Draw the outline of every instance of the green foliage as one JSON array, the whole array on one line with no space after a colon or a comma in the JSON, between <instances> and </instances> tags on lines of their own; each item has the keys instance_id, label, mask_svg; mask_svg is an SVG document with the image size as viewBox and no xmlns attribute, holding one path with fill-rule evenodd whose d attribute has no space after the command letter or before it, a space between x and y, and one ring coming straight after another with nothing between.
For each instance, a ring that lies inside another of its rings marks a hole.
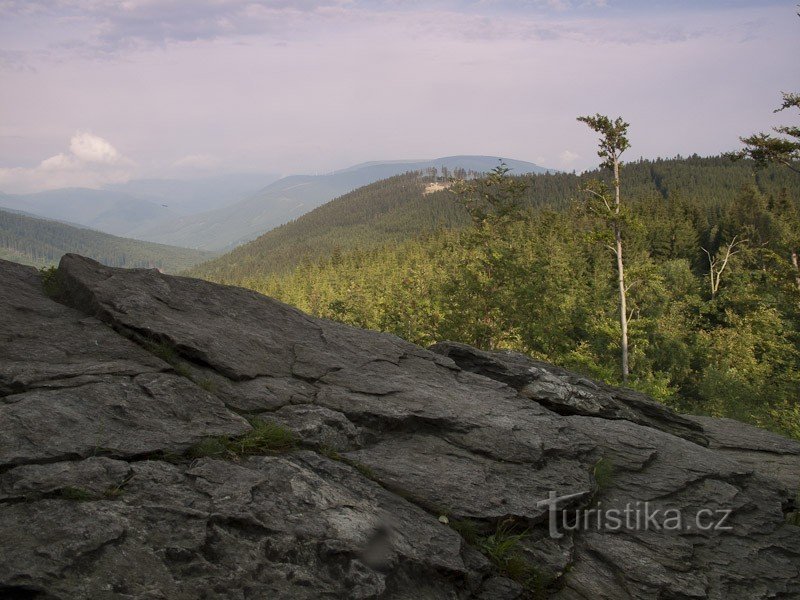
<instances>
[{"instance_id":1,"label":"green foliage","mask_svg":"<svg viewBox=\"0 0 800 600\"><path fill-rule=\"evenodd\" d=\"M463 539L469 544L473 546L479 546L482 539L481 531L478 524L473 519L450 519L449 522L450 527L460 534Z\"/></svg>"},{"instance_id":2,"label":"green foliage","mask_svg":"<svg viewBox=\"0 0 800 600\"><path fill-rule=\"evenodd\" d=\"M107 499L115 499L120 497L123 493L123 485L113 485L106 488L103 492L103 497Z\"/></svg>"},{"instance_id":3,"label":"green foliage","mask_svg":"<svg viewBox=\"0 0 800 600\"><path fill-rule=\"evenodd\" d=\"M508 520L501 522L489 535L484 535L477 523L470 519L450 520L450 526L463 537L466 542L481 551L492 563L499 573L520 584L526 590L533 593L535 598L544 598L546 590L551 582L529 559L526 554L523 544L528 532L516 532L512 522Z\"/></svg>"},{"instance_id":4,"label":"green foliage","mask_svg":"<svg viewBox=\"0 0 800 600\"><path fill-rule=\"evenodd\" d=\"M754 174L749 164L693 157L680 160L634 162L623 167L627 205L642 218L625 222L631 375L628 385L652 395L682 411L733 417L797 437L800 376L800 295L791 256L800 236L800 180L790 171L773 166ZM490 212L480 225L471 225L470 215L445 192L424 196L431 202L446 202L462 211L462 228L439 230L399 243L393 238L383 245L343 251L326 259L306 262L287 272L265 276L250 270L245 285L321 317L394 334L423 346L448 338L489 349L513 349L617 385L621 380L618 366L620 322L614 301L616 283L611 252L597 252L596 218L586 211L578 189L598 173L580 177L564 174L520 178L526 185L520 210L498 219ZM703 248L714 255L737 234L750 240L731 258L715 295L710 294L708 260ZM341 227L347 215L337 215Z\"/></svg>"},{"instance_id":5,"label":"green foliage","mask_svg":"<svg viewBox=\"0 0 800 600\"><path fill-rule=\"evenodd\" d=\"M146 268L160 268L167 272L178 272L211 258L211 253L119 237L54 221L37 218L0 209L0 258L38 267L54 266L65 253L77 253L113 267Z\"/></svg>"},{"instance_id":6,"label":"green foliage","mask_svg":"<svg viewBox=\"0 0 800 600\"><path fill-rule=\"evenodd\" d=\"M598 156L603 159L602 166L613 170L618 161L618 156L631 146L627 137L627 130L629 126L620 116L613 121L608 117L597 113L595 116L584 116L576 118L578 121L586 123L589 127L600 135L600 141L599 145Z\"/></svg>"},{"instance_id":7,"label":"green foliage","mask_svg":"<svg viewBox=\"0 0 800 600\"><path fill-rule=\"evenodd\" d=\"M287 452L296 446L297 440L293 432L285 427L276 423L253 418L250 422L253 429L244 435L230 441L229 449L239 456L251 454L261 454L275 452Z\"/></svg>"},{"instance_id":8,"label":"green foliage","mask_svg":"<svg viewBox=\"0 0 800 600\"><path fill-rule=\"evenodd\" d=\"M362 476L373 481L377 481L377 475L371 467L360 462L347 458L339 456L337 452L336 456L344 462L357 470ZM400 490L395 490L396 492L400 493ZM330 455L329 458L333 458Z\"/></svg>"},{"instance_id":9,"label":"green foliage","mask_svg":"<svg viewBox=\"0 0 800 600\"><path fill-rule=\"evenodd\" d=\"M186 364L185 364L178 361L172 365L175 372L182 377L186 378L191 379L192 375L191 371Z\"/></svg>"},{"instance_id":10,"label":"green foliage","mask_svg":"<svg viewBox=\"0 0 800 600\"><path fill-rule=\"evenodd\" d=\"M173 346L166 342L154 342L146 341L143 344L146 349L157 357L171 365L176 374L188 379L192 379L192 372L185 362L182 362L177 351ZM202 380L197 384L209 391L213 384L210 380Z\"/></svg>"},{"instance_id":11,"label":"green foliage","mask_svg":"<svg viewBox=\"0 0 800 600\"><path fill-rule=\"evenodd\" d=\"M800 173L800 131L800 126L780 126L772 129L778 135L763 133L754 134L740 139L745 146L742 150L728 155L735 159L749 158L754 160L757 166L762 168L770 164L780 164L795 172ZM773 112L778 112L792 108L800 109L800 94L783 92L783 104Z\"/></svg>"},{"instance_id":12,"label":"green foliage","mask_svg":"<svg viewBox=\"0 0 800 600\"><path fill-rule=\"evenodd\" d=\"M386 245L394 245L419 236L426 237L442 228L461 228L470 224L471 219L464 206L454 202L449 189L426 194L426 186L433 180L423 173L411 172L368 185L336 199L293 221L277 228L219 258L192 268L188 274L222 283L254 287L273 276L283 276L295 269L308 267L321 261L355 252L372 253ZM622 168L626 196L639 213L649 215L651 210L663 211L667 201L680 203L688 218L705 219L697 207L714 207L728 202L743 186L753 180L751 165L746 162L733 163L726 158L693 158L630 162ZM583 174L559 173L525 176L518 179L526 185L522 203L525 208L566 210L583 195L579 192L591 180L604 179L606 172L599 170ZM768 169L756 175L757 184L767 190L779 191L795 175L773 169ZM679 235L673 236L664 230L664 243L678 247L685 240ZM676 221L671 226L682 228L687 221Z\"/></svg>"},{"instance_id":13,"label":"green foliage","mask_svg":"<svg viewBox=\"0 0 800 600\"><path fill-rule=\"evenodd\" d=\"M205 457L234 459L249 455L271 454L288 452L297 446L297 438L292 431L276 423L257 419L250 419L252 429L240 437L233 437L222 436L205 439L190 448L187 452L187 456L191 458L200 458Z\"/></svg>"},{"instance_id":14,"label":"green foliage","mask_svg":"<svg viewBox=\"0 0 800 600\"><path fill-rule=\"evenodd\" d=\"M58 277L58 269L54 266L40 268L39 272L41 277L43 291L48 297L56 299L61 295L61 286Z\"/></svg>"},{"instance_id":15,"label":"green foliage","mask_svg":"<svg viewBox=\"0 0 800 600\"><path fill-rule=\"evenodd\" d=\"M227 458L231 453L229 446L230 440L226 437L214 437L205 439L192 446L187 452L187 456L194 459L206 457L213 458Z\"/></svg>"},{"instance_id":16,"label":"green foliage","mask_svg":"<svg viewBox=\"0 0 800 600\"><path fill-rule=\"evenodd\" d=\"M523 195L527 186L524 181L507 176L511 170L502 162L485 177L456 181L449 190L458 196L459 201L464 207L470 216L474 225L479 228L484 227L491 223L497 223L517 216L521 213Z\"/></svg>"}]
</instances>

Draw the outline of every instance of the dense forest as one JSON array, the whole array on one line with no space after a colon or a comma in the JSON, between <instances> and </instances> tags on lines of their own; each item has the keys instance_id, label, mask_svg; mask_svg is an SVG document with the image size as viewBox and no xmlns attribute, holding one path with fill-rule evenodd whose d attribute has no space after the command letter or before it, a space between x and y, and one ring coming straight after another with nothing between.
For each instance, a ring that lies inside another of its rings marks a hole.
<instances>
[{"instance_id":1,"label":"dense forest","mask_svg":"<svg viewBox=\"0 0 800 600\"><path fill-rule=\"evenodd\" d=\"M0 209L0 258L39 267L56 265L64 253L78 253L110 266L136 268L159 268L167 272L179 272L211 257L210 253L119 237L91 230Z\"/></svg>"},{"instance_id":2,"label":"dense forest","mask_svg":"<svg viewBox=\"0 0 800 600\"><path fill-rule=\"evenodd\" d=\"M306 236L285 254L277 252L280 229L227 257L236 267L225 277L207 277L245 285L320 316L391 333L422 345L449 338L489 349L514 349L613 383L620 383L617 279L607 231L582 191L593 178L609 178L603 170L583 175L555 174L516 178L499 172L461 188L423 195L428 175L402 175L350 194L285 227ZM755 171L752 161L692 157L629 163L622 168L621 181L627 208L622 226L626 247L627 309L630 351L630 386L647 392L682 411L733 417L800 438L800 279L791 258L800 241L800 176L776 165ZM389 224L383 230L370 227L375 223Z\"/></svg>"},{"instance_id":3,"label":"dense forest","mask_svg":"<svg viewBox=\"0 0 800 600\"><path fill-rule=\"evenodd\" d=\"M304 262L312 262L352 250L362 251L424 235L441 228L465 227L470 221L467 211L453 200L453 195L446 190L426 194L426 188L438 178L429 171L406 173L365 186L332 201L283 226L278 227L223 256L193 268L188 274L220 282L242 285L249 280L277 273L285 273ZM628 163L624 168L625 192L631 199L676 201L681 197L690 198L705 206L722 206L746 185L753 184L763 191L773 192L792 184L792 174L774 168L754 173L750 164L733 162L725 158L694 157ZM581 174L559 173L523 176L526 186L522 202L533 209L549 208L564 211L581 197L580 189L589 181L602 175L599 170ZM444 179L440 170L438 181Z\"/></svg>"}]
</instances>

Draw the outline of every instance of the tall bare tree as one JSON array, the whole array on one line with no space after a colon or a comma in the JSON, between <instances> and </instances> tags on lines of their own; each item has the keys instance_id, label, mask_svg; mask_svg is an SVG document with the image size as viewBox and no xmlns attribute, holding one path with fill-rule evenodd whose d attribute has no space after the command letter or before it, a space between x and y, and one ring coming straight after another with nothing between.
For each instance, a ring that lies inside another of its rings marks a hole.
<instances>
[{"instance_id":1,"label":"tall bare tree","mask_svg":"<svg viewBox=\"0 0 800 600\"><path fill-rule=\"evenodd\" d=\"M732 257L741 250L736 248L745 243L745 240L737 239L739 236L734 236L732 240L722 249L715 255L705 248L702 249L708 257L711 295L713 299L718 292L722 276Z\"/></svg>"},{"instance_id":2,"label":"tall bare tree","mask_svg":"<svg viewBox=\"0 0 800 600\"><path fill-rule=\"evenodd\" d=\"M631 146L626 134L629 126L620 116L614 120L598 113L594 116L578 116L578 121L583 122L600 135L598 155L602 160L601 166L613 170L614 200L609 199L604 186L590 185L585 189L594 199L601 201L593 203L605 212L604 217L611 227L614 240L611 248L616 258L619 299L619 316L621 328L621 367L622 381L627 382L629 375L628 319L627 306L627 290L624 271L622 230L623 214L620 193L620 155Z\"/></svg>"}]
</instances>

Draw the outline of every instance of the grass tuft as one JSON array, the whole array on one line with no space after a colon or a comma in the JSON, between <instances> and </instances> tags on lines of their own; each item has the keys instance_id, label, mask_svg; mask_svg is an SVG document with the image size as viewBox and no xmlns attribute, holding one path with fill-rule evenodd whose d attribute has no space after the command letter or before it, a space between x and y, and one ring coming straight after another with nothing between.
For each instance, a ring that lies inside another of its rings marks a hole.
<instances>
[{"instance_id":1,"label":"grass tuft","mask_svg":"<svg viewBox=\"0 0 800 600\"><path fill-rule=\"evenodd\" d=\"M248 455L273 454L287 452L295 448L297 444L297 438L292 431L276 423L264 421L259 419L251 419L250 423L253 429L241 436L234 438L224 436L205 439L192 447L187 451L187 455L192 458L210 457L215 458L229 458L234 459Z\"/></svg>"},{"instance_id":2,"label":"grass tuft","mask_svg":"<svg viewBox=\"0 0 800 600\"><path fill-rule=\"evenodd\" d=\"M526 558L522 544L527 535L527 531L517 532L512 522L507 520L499 524L493 533L484 536L478 523L470 519L452 519L449 524L469 544L480 550L493 564L500 574L518 583L536 599L547 597L547 589L552 583L552 579L543 573Z\"/></svg>"},{"instance_id":3,"label":"grass tuft","mask_svg":"<svg viewBox=\"0 0 800 600\"><path fill-rule=\"evenodd\" d=\"M458 533L459 533L466 542L471 545L480 547L482 538L480 529L477 523L471 519L451 519L449 525Z\"/></svg>"}]
</instances>

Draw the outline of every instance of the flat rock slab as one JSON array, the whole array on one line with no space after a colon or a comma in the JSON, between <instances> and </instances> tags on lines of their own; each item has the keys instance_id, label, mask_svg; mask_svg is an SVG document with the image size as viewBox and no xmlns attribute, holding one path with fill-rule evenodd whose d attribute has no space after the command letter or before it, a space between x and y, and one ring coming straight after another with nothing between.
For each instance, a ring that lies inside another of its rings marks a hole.
<instances>
[{"instance_id":1,"label":"flat rock slab","mask_svg":"<svg viewBox=\"0 0 800 600\"><path fill-rule=\"evenodd\" d=\"M0 506L0 579L4 586L46 591L53 598L305 598L454 598L480 592L481 575L468 569L461 556L461 537L428 514L360 476L354 469L309 452L283 457L254 457L237 464L203 458L190 466L178 466L156 461L128 462L92 459L71 463L71 467L22 467L0 476L0 490L12 479L19 490L44 485L46 489L91 489L99 484L121 486L113 497L98 496L83 500L46 498Z\"/></svg>"},{"instance_id":2,"label":"flat rock slab","mask_svg":"<svg viewBox=\"0 0 800 600\"><path fill-rule=\"evenodd\" d=\"M789 439L759 428L730 419L696 416L688 417L700 424L710 442L709 446L756 471L773 476L782 482L790 492L800 493L800 441Z\"/></svg>"},{"instance_id":3,"label":"flat rock slab","mask_svg":"<svg viewBox=\"0 0 800 600\"><path fill-rule=\"evenodd\" d=\"M430 349L454 360L461 368L506 383L519 391L522 395L543 405L560 414L571 415L595 416L610 419L620 419L659 429L704 445L708 443L700 424L673 411L643 394L630 389L616 387L592 380L554 365L533 359L520 353L508 351L485 352L457 342L440 342Z\"/></svg>"},{"instance_id":4,"label":"flat rock slab","mask_svg":"<svg viewBox=\"0 0 800 600\"><path fill-rule=\"evenodd\" d=\"M0 260L0 332L0 433L0 467L98 455L122 457L161 452L180 452L210 435L240 435L251 428L243 418L227 409L220 400L186 379L170 372L170 366L121 336L99 321L49 299L43 294L41 281L35 269Z\"/></svg>"},{"instance_id":5,"label":"flat rock slab","mask_svg":"<svg viewBox=\"0 0 800 600\"><path fill-rule=\"evenodd\" d=\"M460 345L439 345L433 353L394 337L317 319L253 292L144 270L112 269L74 255L66 255L57 274L65 307L44 296L35 270L0 262L0 349L0 594L57 598L346 598L522 600L532 594L490 564L486 541L470 546L447 522L490 535L509 525L523 535L514 551L552 581L546 595L563 599L800 598L800 529L784 522L790 494L783 482L763 475L756 460L738 460L735 437L747 451L794 461L795 442L761 435L733 422L695 420L677 414L642 395L600 384L520 355L482 352ZM550 536L549 493L570 496L551 513L558 519L602 505L618 511L635 502L681 511L689 522L702 510L729 510L730 531L562 528L563 537ZM256 416L294 431L300 447L282 455L193 459L183 453L190 445L209 436L241 434L250 428L241 415ZM154 343L174 353L169 365L146 351ZM175 453L171 463L150 453Z\"/></svg>"}]
</instances>

